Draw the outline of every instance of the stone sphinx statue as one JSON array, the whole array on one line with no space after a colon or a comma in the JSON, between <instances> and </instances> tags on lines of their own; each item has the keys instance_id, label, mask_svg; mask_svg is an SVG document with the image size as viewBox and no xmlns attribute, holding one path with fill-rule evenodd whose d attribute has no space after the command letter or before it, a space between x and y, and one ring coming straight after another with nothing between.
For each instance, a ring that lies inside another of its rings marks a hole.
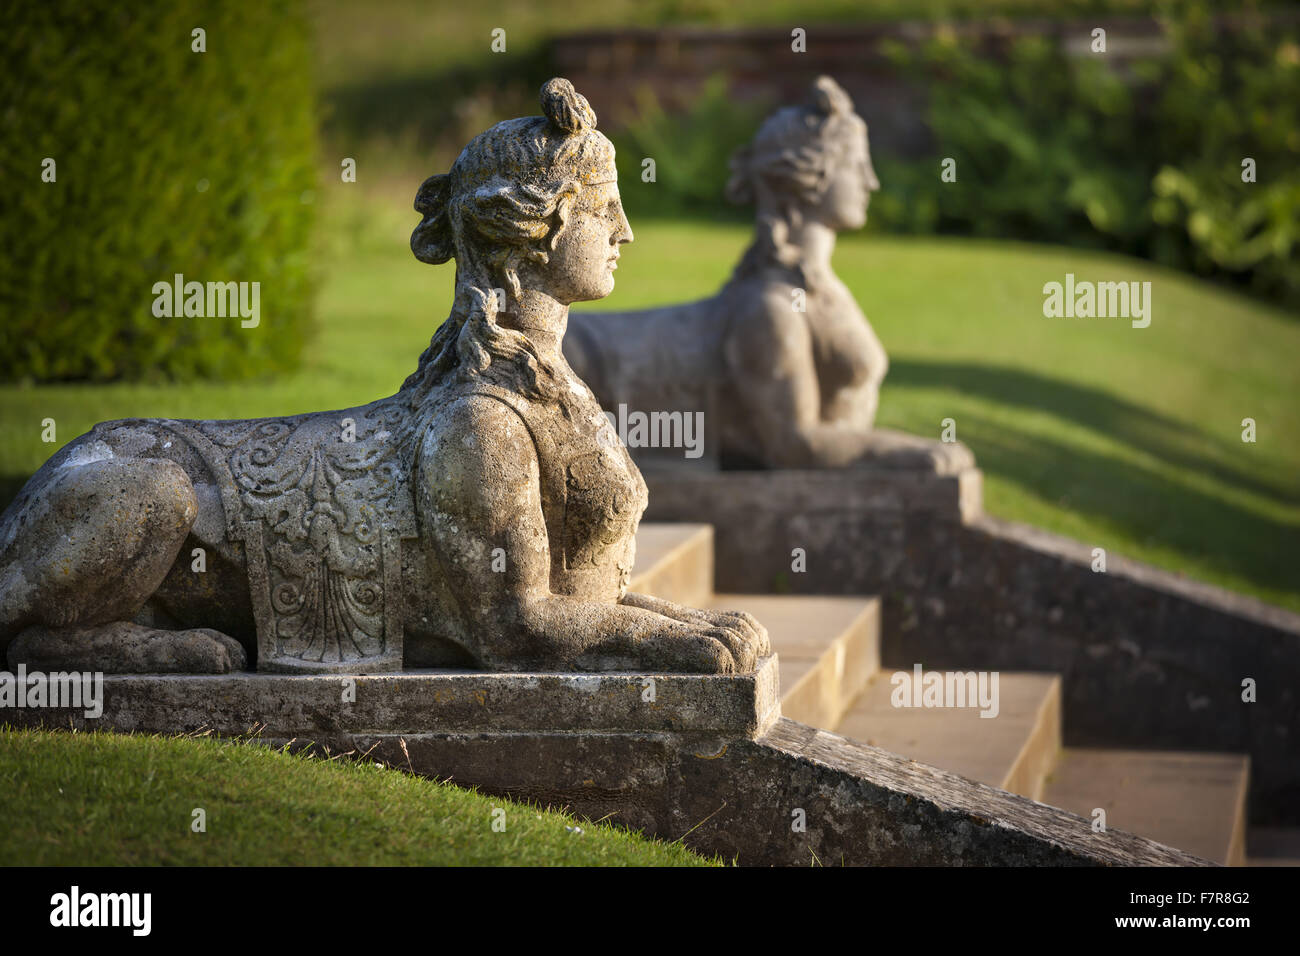
<instances>
[{"instance_id":1,"label":"stone sphinx statue","mask_svg":"<svg viewBox=\"0 0 1300 956\"><path fill-rule=\"evenodd\" d=\"M573 315L564 348L571 365L612 415L621 407L644 413L703 413L723 468L824 468L862 465L953 472L974 463L967 448L874 428L880 386L888 367L886 352L852 296L830 267L837 232L864 226L871 192L879 188L869 154L867 128L845 91L825 75L814 83L808 105L780 109L765 121L752 142L733 157L729 199L758 205L755 238L727 283L713 298L629 313L585 313Z\"/></svg>"},{"instance_id":2,"label":"stone sphinx statue","mask_svg":"<svg viewBox=\"0 0 1300 956\"><path fill-rule=\"evenodd\" d=\"M750 670L770 650L765 630L748 614L694 609L628 591L638 523L647 502L646 485L622 444L610 438L600 407L561 353L570 303L609 295L620 247L634 238L619 200L612 145L597 129L593 110L565 79L552 79L542 89L543 116L503 121L470 141L447 174L432 176L418 190L412 250L426 264L456 259L455 304L397 394L348 410L248 421L127 420L102 423L50 457L0 518L0 644L12 666L128 672L230 672L254 664L260 671L362 673L445 666L505 670L638 669L722 673Z\"/></svg>"}]
</instances>

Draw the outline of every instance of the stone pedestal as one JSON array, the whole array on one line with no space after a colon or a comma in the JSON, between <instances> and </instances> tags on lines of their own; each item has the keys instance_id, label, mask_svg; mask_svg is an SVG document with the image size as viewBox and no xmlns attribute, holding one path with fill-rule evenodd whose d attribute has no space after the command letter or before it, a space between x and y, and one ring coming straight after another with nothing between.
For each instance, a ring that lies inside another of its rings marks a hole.
<instances>
[{"instance_id":1,"label":"stone pedestal","mask_svg":"<svg viewBox=\"0 0 1300 956\"><path fill-rule=\"evenodd\" d=\"M696 521L711 523L715 537L715 586L719 591L765 593L843 593L888 595L918 566L930 564L937 551L947 546L956 532L982 515L982 472L972 467L952 476L916 471L854 469L731 471L677 464L643 469L651 499L645 520L668 522ZM794 549L802 549L803 564L796 564Z\"/></svg>"},{"instance_id":2,"label":"stone pedestal","mask_svg":"<svg viewBox=\"0 0 1300 956\"><path fill-rule=\"evenodd\" d=\"M1194 865L1205 862L1124 832L1093 833L1088 820L779 717L777 660L769 656L752 674L732 677L674 674L511 674L429 671L377 676L246 674L222 676L107 675L102 717L88 720L80 709L5 709L0 718L19 725L157 733L211 730L226 736L254 732L267 744L350 753L501 796L568 808L591 819L604 819L747 864L813 864L1053 865L1057 864Z\"/></svg>"}]
</instances>

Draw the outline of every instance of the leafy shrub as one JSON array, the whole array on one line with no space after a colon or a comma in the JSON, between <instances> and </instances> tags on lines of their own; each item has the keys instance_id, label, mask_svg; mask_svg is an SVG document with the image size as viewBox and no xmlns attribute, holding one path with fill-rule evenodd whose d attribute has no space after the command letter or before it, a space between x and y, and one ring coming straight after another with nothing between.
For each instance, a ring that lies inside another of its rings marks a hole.
<instances>
[{"instance_id":1,"label":"leafy shrub","mask_svg":"<svg viewBox=\"0 0 1300 956\"><path fill-rule=\"evenodd\" d=\"M895 47L895 60L927 85L930 105L927 119L936 144L934 155L915 160L880 155L876 161L884 187L872 205L873 222L888 231L935 232L1008 237L1109 249L1146 257L1174 267L1239 282L1272 299L1300 304L1300 47L1295 20L1244 16L1227 29L1218 28L1204 5L1177 5L1167 20L1171 53L1134 64L1132 75L1122 75L1101 57L1070 57L1050 42L1031 37L1015 42L1005 63L991 61L949 39L936 39L917 53ZM940 181L940 161L945 157L957 159L957 185ZM1242 182L1242 160L1256 160L1258 182Z\"/></svg>"},{"instance_id":2,"label":"leafy shrub","mask_svg":"<svg viewBox=\"0 0 1300 956\"><path fill-rule=\"evenodd\" d=\"M128 378L239 378L293 368L312 320L309 257L315 172L315 124L308 25L297 3L289 0L236 4L182 0L46 0L10 8L0 39L0 108L6 145L0 160L4 215L0 222L0 380L104 380ZM260 282L260 326L243 329L238 318L154 317L152 287L179 273L189 282ZM56 182L41 181L44 158L55 159ZM206 53L192 51L194 28L205 30Z\"/></svg>"},{"instance_id":3,"label":"leafy shrub","mask_svg":"<svg viewBox=\"0 0 1300 956\"><path fill-rule=\"evenodd\" d=\"M622 197L629 216L703 215L729 217L753 215L750 211L739 212L724 201L724 190L730 176L729 161L733 152L751 140L767 111L761 104L737 104L728 96L725 76L717 75L708 80L691 106L682 112L669 114L647 87L637 91L638 115L623 131L612 134ZM655 159L655 181L643 181L643 160Z\"/></svg>"},{"instance_id":4,"label":"leafy shrub","mask_svg":"<svg viewBox=\"0 0 1300 956\"><path fill-rule=\"evenodd\" d=\"M1181 241L1157 253L1164 262L1205 273L1221 273L1241 278L1262 295L1292 303L1300 303L1300 32L1293 26L1281 30L1266 21L1247 19L1232 33L1217 33L1202 11L1173 24L1176 54L1160 76L1163 91L1156 128L1159 155L1166 158L1153 180L1152 221L1173 228ZM1243 162L1254 161L1256 182L1243 183Z\"/></svg>"},{"instance_id":5,"label":"leafy shrub","mask_svg":"<svg viewBox=\"0 0 1300 956\"><path fill-rule=\"evenodd\" d=\"M1015 43L1005 64L974 55L949 40L935 40L923 54L929 84L929 122L941 155L908 164L883 157L879 163L883 187L873 204L873 219L903 231L956 232L1089 245L1101 244L1098 233L1130 237L1138 231L1152 165L1140 146L1128 139L1136 125L1133 94L1125 83L1097 61L1063 63L1060 51L1044 38L1030 37ZM940 158L956 160L957 185L940 182Z\"/></svg>"}]
</instances>

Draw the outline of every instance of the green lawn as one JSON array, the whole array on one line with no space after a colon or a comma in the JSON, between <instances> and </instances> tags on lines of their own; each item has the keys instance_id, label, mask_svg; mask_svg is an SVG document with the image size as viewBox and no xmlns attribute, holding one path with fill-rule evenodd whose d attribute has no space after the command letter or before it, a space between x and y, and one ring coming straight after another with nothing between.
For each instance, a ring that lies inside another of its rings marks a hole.
<instances>
[{"instance_id":1,"label":"green lawn","mask_svg":"<svg viewBox=\"0 0 1300 956\"><path fill-rule=\"evenodd\" d=\"M1300 537L1300 320L1281 311L1140 260L1024 244L858 239L847 244L836 261L892 356L892 368L882 391L881 424L935 435L943 418L955 418L959 438L970 445L986 475L986 508L993 515L1029 522L1107 549L1300 610L1300 573L1292 562ZM1042 285L1069 272L1081 280L1151 280L1154 309L1150 328L1135 329L1123 319L1051 319L1042 317ZM1257 423L1257 442L1242 442L1242 419Z\"/></svg>"},{"instance_id":2,"label":"green lawn","mask_svg":"<svg viewBox=\"0 0 1300 956\"><path fill-rule=\"evenodd\" d=\"M0 865L518 865L685 866L718 865L677 845L654 841L605 824L595 825L568 815L490 797L366 762L298 756L247 743L224 743L211 739L0 730L0 786L6 801L0 820ZM206 832L192 832L195 808L204 810Z\"/></svg>"},{"instance_id":3,"label":"green lawn","mask_svg":"<svg viewBox=\"0 0 1300 956\"><path fill-rule=\"evenodd\" d=\"M1069 249L998 242L857 236L842 240L835 262L886 346L893 363L882 393L880 424L938 437L941 419L952 417L986 473L986 509L992 514L1033 524L1299 610L1300 574L1290 562L1300 541L1300 322L1270 307L1142 261ZM320 301L321 332L301 373L274 381L231 385L0 388L0 471L7 495L57 447L40 442L41 419L55 417L60 445L99 420L124 416L239 417L291 413L360 403L394 391L449 307L453 266L422 266L409 253L409 198L398 192L378 202L359 193L335 193L322 217L324 287ZM748 239L746 226L641 221L618 271L618 289L600 307L631 308L707 295L724 280ZM1071 271L1081 280L1151 280L1154 309L1150 328L1134 329L1123 319L1044 319L1041 286ZM1258 443L1241 442L1241 420L1257 421Z\"/></svg>"}]
</instances>

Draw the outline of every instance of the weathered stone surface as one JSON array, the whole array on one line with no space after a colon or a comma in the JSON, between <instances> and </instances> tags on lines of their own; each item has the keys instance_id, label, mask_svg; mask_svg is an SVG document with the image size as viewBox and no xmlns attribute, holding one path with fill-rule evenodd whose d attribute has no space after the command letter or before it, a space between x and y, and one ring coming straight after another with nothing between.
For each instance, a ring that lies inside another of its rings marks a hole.
<instances>
[{"instance_id":1,"label":"weathered stone surface","mask_svg":"<svg viewBox=\"0 0 1300 956\"><path fill-rule=\"evenodd\" d=\"M792 721L782 720L755 741L742 741L714 760L682 759L679 766L681 823L701 824L691 837L695 844L751 864L1008 866L1071 865L1164 866L1209 865L1207 861L1119 830L1094 833L1088 820ZM796 809L802 809L807 830L797 833L792 826Z\"/></svg>"},{"instance_id":2,"label":"weathered stone surface","mask_svg":"<svg viewBox=\"0 0 1300 956\"><path fill-rule=\"evenodd\" d=\"M1202 860L1119 831L1093 835L1088 820L778 717L775 658L766 658L753 675L416 673L355 678L355 702L342 701L346 678L322 675L121 675L105 677L103 717L93 721L72 710L6 708L0 718L20 725L165 733L208 729L241 734L256 728L267 745L313 746L335 755L348 753L503 796L569 808L592 819L604 818L748 864L943 865L1201 865ZM645 699L646 677L655 678L655 701ZM802 810L803 828L793 827L795 810Z\"/></svg>"},{"instance_id":3,"label":"weathered stone surface","mask_svg":"<svg viewBox=\"0 0 1300 956\"><path fill-rule=\"evenodd\" d=\"M139 668L156 673L227 673L243 670L247 664L244 648L232 638L210 628L164 631L129 622L116 621L95 627L48 628L39 625L27 628L10 644L8 656L14 670L20 663L33 670L66 670L113 673Z\"/></svg>"},{"instance_id":4,"label":"weathered stone surface","mask_svg":"<svg viewBox=\"0 0 1300 956\"><path fill-rule=\"evenodd\" d=\"M1300 615L1111 554L1104 574L1093 572L1091 545L981 514L978 474L972 470L950 478L820 470L736 473L679 468L645 471L652 503L647 516L654 521L711 521L714 526L718 589L749 593L778 590L809 594L879 594L882 599L882 661L904 669L921 660L927 668L1057 672L1065 676L1062 705L1068 746L1209 750L1250 754L1252 771L1251 823L1300 824ZM795 546L806 550L807 572L791 573L790 553ZM1242 702L1242 679L1258 681L1257 701Z\"/></svg>"},{"instance_id":5,"label":"weathered stone surface","mask_svg":"<svg viewBox=\"0 0 1300 956\"><path fill-rule=\"evenodd\" d=\"M439 671L363 676L243 674L221 675L107 675L104 679L103 715L97 719L86 718L80 709L0 709L0 718L30 725L170 733L210 730L221 735L240 735L255 727L266 737L287 738L333 733L405 734L543 731L717 733L754 735L777 718L777 658L769 655L750 674L729 676L661 673L527 674Z\"/></svg>"},{"instance_id":6,"label":"weathered stone surface","mask_svg":"<svg viewBox=\"0 0 1300 956\"><path fill-rule=\"evenodd\" d=\"M728 468L815 468L866 465L952 475L974 464L966 447L873 428L880 385L889 366L885 351L850 292L830 267L837 232L864 226L871 192L880 188L870 160L866 124L855 113L849 97L829 76L814 82L808 104L779 110L761 126L752 143L733 156L729 198L757 205L755 239L725 286L710 299L629 313L574 314L564 353L608 412L689 416L684 421L704 421L707 449ZM640 462L663 457L629 439Z\"/></svg>"},{"instance_id":7,"label":"weathered stone surface","mask_svg":"<svg viewBox=\"0 0 1300 956\"><path fill-rule=\"evenodd\" d=\"M1031 799L1041 800L1045 780L1058 760L1061 749L1060 697L1062 680L1058 675L1001 671L998 678L996 719L984 719L976 707L896 707L891 672L882 671L865 687L841 722L823 726L839 735L889 751Z\"/></svg>"},{"instance_id":8,"label":"weathered stone surface","mask_svg":"<svg viewBox=\"0 0 1300 956\"><path fill-rule=\"evenodd\" d=\"M681 739L651 734L565 734L459 735L427 734L402 737L353 737L351 747L393 767L405 768L511 799L546 806L569 808L592 820L606 819L633 829L662 834L661 822L668 817L668 783Z\"/></svg>"},{"instance_id":9,"label":"weathered stone surface","mask_svg":"<svg viewBox=\"0 0 1300 956\"><path fill-rule=\"evenodd\" d=\"M0 647L12 662L112 671L226 671L253 660L259 671L362 674L416 667L474 666L497 671L650 669L710 673L747 672L770 648L763 627L745 613L693 608L629 591L637 527L647 499L643 479L591 394L562 358L569 304L610 294L620 247L633 238L618 195L613 146L596 128L596 114L566 80L554 79L541 88L543 115L502 122L471 140L447 173L429 177L418 190L411 249L423 263L456 262L456 294L448 315L398 394L356 408L250 421L131 420L102 423L51 457L0 518Z\"/></svg>"},{"instance_id":10,"label":"weathered stone surface","mask_svg":"<svg viewBox=\"0 0 1300 956\"><path fill-rule=\"evenodd\" d=\"M1246 865L1246 807L1250 770L1248 758L1241 755L1180 752L1068 749L1062 755L1042 796L1042 801L1085 816L1102 807L1108 827L1121 827L1229 867Z\"/></svg>"}]
</instances>

